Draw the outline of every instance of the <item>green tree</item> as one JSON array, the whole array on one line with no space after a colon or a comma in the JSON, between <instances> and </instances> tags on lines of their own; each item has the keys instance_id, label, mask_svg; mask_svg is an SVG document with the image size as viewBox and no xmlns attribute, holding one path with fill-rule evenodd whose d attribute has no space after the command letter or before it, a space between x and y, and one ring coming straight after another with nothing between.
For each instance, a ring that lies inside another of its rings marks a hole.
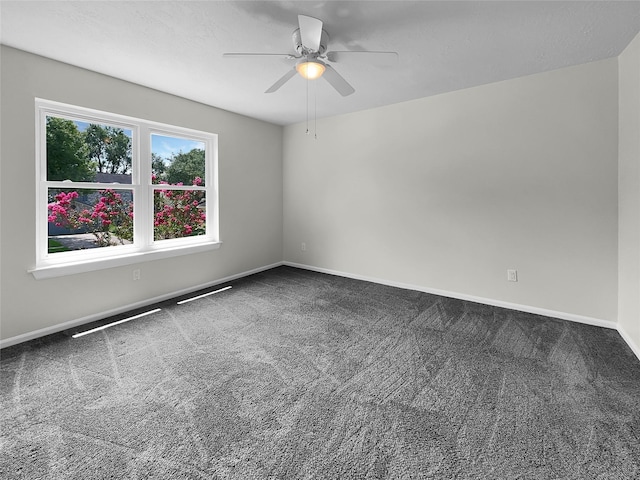
<instances>
[{"instance_id":1,"label":"green tree","mask_svg":"<svg viewBox=\"0 0 640 480\"><path fill-rule=\"evenodd\" d=\"M97 166L97 170L102 173L106 173L106 148L107 134L105 128L100 125L94 124L90 124L84 132L85 141L89 151L89 156L93 162L94 161Z\"/></svg>"},{"instance_id":2,"label":"green tree","mask_svg":"<svg viewBox=\"0 0 640 480\"><path fill-rule=\"evenodd\" d=\"M47 117L46 143L47 147L47 179L55 181L69 180L76 181L93 181L95 177L95 165L90 161L88 148L81 133L73 121L55 117Z\"/></svg>"},{"instance_id":3,"label":"green tree","mask_svg":"<svg viewBox=\"0 0 640 480\"><path fill-rule=\"evenodd\" d=\"M169 161L170 163L166 170L166 175L167 181L171 184L175 184L181 182L186 185L191 185L196 176L204 180L205 174L205 151L202 149L193 149L186 153L181 152L173 155Z\"/></svg>"},{"instance_id":4,"label":"green tree","mask_svg":"<svg viewBox=\"0 0 640 480\"><path fill-rule=\"evenodd\" d=\"M110 165L110 169L109 173L127 174L131 173L132 158L131 149L131 138L126 135L123 130L110 127L108 127L110 135L110 140L107 145L106 152L108 161Z\"/></svg>"},{"instance_id":5,"label":"green tree","mask_svg":"<svg viewBox=\"0 0 640 480\"><path fill-rule=\"evenodd\" d=\"M97 171L102 173L117 174L127 174L131 173L131 138L125 134L123 129L95 124L90 124L84 132L84 138L89 150L89 157L97 166Z\"/></svg>"},{"instance_id":6,"label":"green tree","mask_svg":"<svg viewBox=\"0 0 640 480\"><path fill-rule=\"evenodd\" d=\"M155 153L151 153L152 161L152 174L156 176L159 179L164 179L166 171L166 167L165 160L159 155Z\"/></svg>"}]
</instances>

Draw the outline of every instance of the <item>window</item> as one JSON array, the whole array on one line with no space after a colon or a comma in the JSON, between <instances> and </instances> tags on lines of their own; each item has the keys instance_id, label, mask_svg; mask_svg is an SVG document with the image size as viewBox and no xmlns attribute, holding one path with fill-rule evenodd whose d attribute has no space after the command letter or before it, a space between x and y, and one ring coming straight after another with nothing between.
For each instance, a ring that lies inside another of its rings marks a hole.
<instances>
[{"instance_id":1,"label":"window","mask_svg":"<svg viewBox=\"0 0 640 480\"><path fill-rule=\"evenodd\" d=\"M32 271L37 279L133 263L144 260L196 252L218 247L217 148L217 135L164 124L37 99L36 103L37 211L37 244L36 267Z\"/></svg>"}]
</instances>

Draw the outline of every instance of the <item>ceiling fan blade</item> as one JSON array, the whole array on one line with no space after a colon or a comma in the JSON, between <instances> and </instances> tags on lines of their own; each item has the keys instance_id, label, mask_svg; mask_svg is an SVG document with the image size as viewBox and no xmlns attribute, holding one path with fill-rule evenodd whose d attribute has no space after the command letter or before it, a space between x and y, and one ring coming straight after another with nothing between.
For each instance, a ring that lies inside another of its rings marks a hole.
<instances>
[{"instance_id":1,"label":"ceiling fan blade","mask_svg":"<svg viewBox=\"0 0 640 480\"><path fill-rule=\"evenodd\" d=\"M347 96L355 92L355 89L334 69L329 65L325 65L326 69L322 77L326 79L342 96Z\"/></svg>"},{"instance_id":2,"label":"ceiling fan blade","mask_svg":"<svg viewBox=\"0 0 640 480\"><path fill-rule=\"evenodd\" d=\"M315 52L319 50L321 41L323 22L316 18L303 15L298 15L300 33L303 46Z\"/></svg>"},{"instance_id":3,"label":"ceiling fan blade","mask_svg":"<svg viewBox=\"0 0 640 480\"><path fill-rule=\"evenodd\" d=\"M276 91L289 80L294 76L295 76L297 72L296 72L295 68L294 68L290 70L278 80L268 89L264 92L267 93L272 93Z\"/></svg>"},{"instance_id":4,"label":"ceiling fan blade","mask_svg":"<svg viewBox=\"0 0 640 480\"><path fill-rule=\"evenodd\" d=\"M399 56L397 52L375 51L331 51L326 54L328 60L332 62L343 62L341 61L358 62L382 66L391 66L397 64Z\"/></svg>"},{"instance_id":5,"label":"ceiling fan blade","mask_svg":"<svg viewBox=\"0 0 640 480\"><path fill-rule=\"evenodd\" d=\"M224 53L222 57L229 58L236 58L253 57L257 56L272 57L281 57L287 59L291 59L300 58L290 54L278 53Z\"/></svg>"}]
</instances>

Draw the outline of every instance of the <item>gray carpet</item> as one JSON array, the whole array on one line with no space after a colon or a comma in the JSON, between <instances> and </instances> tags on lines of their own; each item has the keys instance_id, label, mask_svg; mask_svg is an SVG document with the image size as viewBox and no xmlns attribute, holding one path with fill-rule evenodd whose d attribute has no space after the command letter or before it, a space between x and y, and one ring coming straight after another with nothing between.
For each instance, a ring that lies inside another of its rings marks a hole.
<instances>
[{"instance_id":1,"label":"gray carpet","mask_svg":"<svg viewBox=\"0 0 640 480\"><path fill-rule=\"evenodd\" d=\"M1 363L1 479L418 479L628 479L640 477L640 363L615 331L282 266L229 284L234 288L184 305L164 301L159 313L76 339L61 333L2 350Z\"/></svg>"}]
</instances>

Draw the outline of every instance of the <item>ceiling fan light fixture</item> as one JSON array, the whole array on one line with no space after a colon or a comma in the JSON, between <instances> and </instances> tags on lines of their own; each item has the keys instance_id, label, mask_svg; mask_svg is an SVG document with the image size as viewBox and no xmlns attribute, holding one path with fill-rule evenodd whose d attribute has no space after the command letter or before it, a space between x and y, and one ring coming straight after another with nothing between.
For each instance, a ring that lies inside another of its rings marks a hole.
<instances>
[{"instance_id":1,"label":"ceiling fan light fixture","mask_svg":"<svg viewBox=\"0 0 640 480\"><path fill-rule=\"evenodd\" d=\"M308 80L314 80L322 76L326 69L324 63L318 60L307 60L297 64L296 67L297 72L304 78Z\"/></svg>"}]
</instances>

